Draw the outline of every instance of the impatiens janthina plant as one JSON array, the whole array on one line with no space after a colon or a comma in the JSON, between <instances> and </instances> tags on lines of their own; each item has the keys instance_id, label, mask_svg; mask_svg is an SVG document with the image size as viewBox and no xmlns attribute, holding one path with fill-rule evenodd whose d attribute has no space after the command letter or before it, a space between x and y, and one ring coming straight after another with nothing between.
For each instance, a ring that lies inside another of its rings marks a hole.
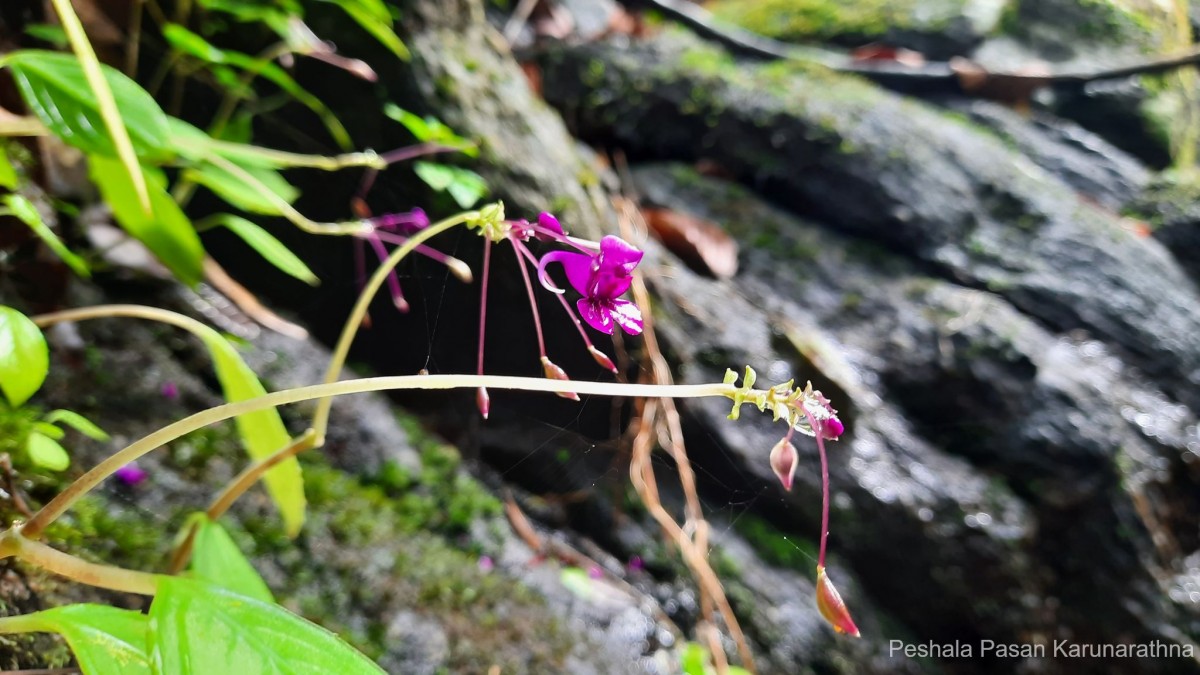
<instances>
[{"instance_id":1,"label":"impatiens janthina plant","mask_svg":"<svg viewBox=\"0 0 1200 675\"><path fill-rule=\"evenodd\" d=\"M485 375L417 375L337 381L350 344L370 302L399 261L434 235L460 225L478 231L489 244L508 240L519 258L533 266L543 284L560 293L546 275L548 263L560 262L572 287L582 295L575 304L587 324L606 333L618 326L633 334L642 328L641 309L620 297L642 253L616 236L594 243L567 237L555 218L543 213L536 224L505 219L502 205L494 204L414 230L371 276L351 313L333 355L324 383L272 393L227 391L229 402L179 420L129 445L84 474L25 522L14 523L0 534L0 557L14 557L77 581L99 587L154 596L148 618L140 613L93 605L76 605L0 620L0 632L52 631L65 635L85 672L253 672L253 664L233 657L258 659L261 665L302 661L315 672L379 672L375 666L333 635L274 604L270 591L219 524L220 517L241 494L299 452L323 445L331 398L359 392L422 389L512 389L575 396L580 394L656 398L726 397L734 400L730 418L736 420L743 405L753 405L787 424L786 449L794 430L815 436L821 452L823 483L822 545L817 572L817 607L838 632L859 633L824 568L828 507L828 474L823 442L841 435L843 428L828 400L809 386L797 389L791 382L756 390L754 370L747 368L740 386L732 370L721 383L697 385L657 385L569 380L559 371L546 370L546 378ZM132 466L139 457L200 428L228 419L252 420L250 435L272 424L255 417L285 404L319 400L312 426L297 438L283 439L269 453L252 454L255 461L218 495L208 510L190 519L168 575L95 564L56 550L38 541L45 529L91 489ZM211 348L220 374L223 349L213 349L213 338L185 317L152 308L110 306L73 310L29 319L12 309L2 314L13 327L7 334L41 337L35 324L107 316L135 317L164 321L192 330ZM0 343L0 371L18 362L46 366L45 346L27 337ZM788 488L796 458L777 448L769 459ZM540 260L525 244L535 238L569 247L544 253ZM8 377L5 393L15 387L17 400L32 393L30 383ZM190 563L190 578L174 576Z\"/></svg>"}]
</instances>

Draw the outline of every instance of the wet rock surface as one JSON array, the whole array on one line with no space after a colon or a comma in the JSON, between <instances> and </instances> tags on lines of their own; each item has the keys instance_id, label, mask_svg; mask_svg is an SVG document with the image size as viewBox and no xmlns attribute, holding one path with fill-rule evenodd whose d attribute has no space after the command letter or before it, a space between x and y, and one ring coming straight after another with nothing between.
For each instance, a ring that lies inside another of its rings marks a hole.
<instances>
[{"instance_id":1,"label":"wet rock surface","mask_svg":"<svg viewBox=\"0 0 1200 675\"><path fill-rule=\"evenodd\" d=\"M944 278L999 294L1025 313L1057 331L1083 329L1109 345L1183 401L1195 406L1200 372L1200 326L1196 289L1164 249L1129 232L1114 214L1078 198L1075 191L995 137L938 110L851 79L804 67L737 65L724 54L685 36L669 36L625 50L602 44L558 51L543 59L548 96L585 137L620 146L639 156L712 161L784 206L913 257Z\"/></svg>"},{"instance_id":2,"label":"wet rock surface","mask_svg":"<svg viewBox=\"0 0 1200 675\"><path fill-rule=\"evenodd\" d=\"M686 382L712 381L723 365L750 360L770 369L772 379L808 378L841 403L848 432L832 449L834 505L831 545L877 605L892 613L917 635L939 642L1020 641L1034 636L1083 641L1196 640L1196 606L1166 600L1162 575L1189 569L1178 553L1194 549L1192 461L1197 440L1195 415L1131 373L1099 343L1056 336L996 295L932 278L904 257L783 214L738 187L701 177L681 165L637 170L637 185L647 201L721 223L743 243L742 273L731 283L705 279L664 255L656 256L661 325ZM764 458L779 432L768 423L729 425L720 403L685 405L699 426L690 445L699 462L728 458L738 475L754 475L778 492ZM819 498L814 447L800 446L802 468L793 493L777 495L789 508L773 514L775 524L786 531L814 532ZM1190 672L1194 662L1141 661L1144 672ZM1045 661L1026 664L1035 672L1057 672L1063 665ZM953 666L962 672L987 671L988 666L976 663Z\"/></svg>"}]
</instances>

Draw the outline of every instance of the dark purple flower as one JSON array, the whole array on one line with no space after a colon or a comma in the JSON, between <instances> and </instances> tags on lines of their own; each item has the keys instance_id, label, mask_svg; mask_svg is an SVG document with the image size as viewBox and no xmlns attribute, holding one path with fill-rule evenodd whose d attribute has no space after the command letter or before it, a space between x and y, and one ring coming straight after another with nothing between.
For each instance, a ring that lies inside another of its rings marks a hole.
<instances>
[{"instance_id":1,"label":"dark purple flower","mask_svg":"<svg viewBox=\"0 0 1200 675\"><path fill-rule=\"evenodd\" d=\"M161 389L161 393L163 397L169 400L176 400L179 396L179 391L177 385L172 381L163 382Z\"/></svg>"},{"instance_id":2,"label":"dark purple flower","mask_svg":"<svg viewBox=\"0 0 1200 675\"><path fill-rule=\"evenodd\" d=\"M113 475L119 480L125 484L130 486L134 486L144 481L150 475L146 471L137 466L136 462L131 462L115 471Z\"/></svg>"},{"instance_id":3,"label":"dark purple flower","mask_svg":"<svg viewBox=\"0 0 1200 675\"><path fill-rule=\"evenodd\" d=\"M592 328L612 335L616 324L631 335L641 334L643 327L641 312L635 303L618 298L628 290L632 282L632 272L643 257L644 253L618 237L610 235L601 240L598 253L592 255L557 250L543 256L539 265L539 278L545 287L557 293L564 292L549 281L544 271L550 262L560 262L570 283L583 297L576 302L581 316Z\"/></svg>"}]
</instances>

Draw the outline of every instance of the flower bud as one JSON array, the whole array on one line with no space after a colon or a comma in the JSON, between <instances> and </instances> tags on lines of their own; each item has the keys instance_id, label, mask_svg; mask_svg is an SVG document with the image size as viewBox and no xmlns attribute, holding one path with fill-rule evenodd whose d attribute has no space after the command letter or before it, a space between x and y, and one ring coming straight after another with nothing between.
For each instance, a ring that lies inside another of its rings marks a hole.
<instances>
[{"instance_id":1,"label":"flower bud","mask_svg":"<svg viewBox=\"0 0 1200 675\"><path fill-rule=\"evenodd\" d=\"M618 372L617 368L608 356L593 346L589 345L588 348L594 360L602 367L614 373Z\"/></svg>"},{"instance_id":2,"label":"flower bud","mask_svg":"<svg viewBox=\"0 0 1200 675\"><path fill-rule=\"evenodd\" d=\"M830 440L836 440L846 431L843 424L835 415L821 422L821 430L823 438Z\"/></svg>"},{"instance_id":3,"label":"flower bud","mask_svg":"<svg viewBox=\"0 0 1200 675\"><path fill-rule=\"evenodd\" d=\"M562 368L550 361L548 357L542 355L541 360L546 378L563 381L570 381L570 379ZM580 400L578 395L573 392L555 392L558 396L576 401Z\"/></svg>"},{"instance_id":4,"label":"flower bud","mask_svg":"<svg viewBox=\"0 0 1200 675\"><path fill-rule=\"evenodd\" d=\"M817 570L816 597L817 608L824 619L834 628L835 632L847 634L854 637L861 637L860 633L852 619L840 595L829 579L823 566L818 565Z\"/></svg>"},{"instance_id":5,"label":"flower bud","mask_svg":"<svg viewBox=\"0 0 1200 675\"><path fill-rule=\"evenodd\" d=\"M797 451L786 436L772 448L770 455L770 465L786 491L790 491L792 486L797 466Z\"/></svg>"},{"instance_id":6,"label":"flower bud","mask_svg":"<svg viewBox=\"0 0 1200 675\"><path fill-rule=\"evenodd\" d=\"M488 417L490 409L490 397L485 387L481 387L477 390L476 403L478 408L485 421Z\"/></svg>"}]
</instances>

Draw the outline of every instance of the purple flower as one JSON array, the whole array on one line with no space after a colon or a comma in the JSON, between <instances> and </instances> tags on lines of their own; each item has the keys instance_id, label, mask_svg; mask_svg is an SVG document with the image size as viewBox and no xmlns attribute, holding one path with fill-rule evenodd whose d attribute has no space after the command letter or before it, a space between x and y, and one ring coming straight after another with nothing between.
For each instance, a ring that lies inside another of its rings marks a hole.
<instances>
[{"instance_id":1,"label":"purple flower","mask_svg":"<svg viewBox=\"0 0 1200 675\"><path fill-rule=\"evenodd\" d=\"M130 486L134 486L144 481L150 475L146 471L137 466L136 462L131 462L115 471L113 475L119 480L125 484Z\"/></svg>"},{"instance_id":2,"label":"purple flower","mask_svg":"<svg viewBox=\"0 0 1200 675\"><path fill-rule=\"evenodd\" d=\"M179 391L177 385L172 381L166 381L161 388L161 393L163 397L169 400L176 400L179 396Z\"/></svg>"},{"instance_id":3,"label":"purple flower","mask_svg":"<svg viewBox=\"0 0 1200 675\"><path fill-rule=\"evenodd\" d=\"M635 303L618 298L629 289L632 282L632 272L644 256L643 252L618 237L610 235L601 240L598 253L592 255L557 250L543 256L539 265L539 278L543 286L557 293L564 292L549 281L545 273L546 266L553 261L562 264L569 282L583 297L576 301L581 317L596 330L612 335L617 324L627 333L635 335L642 333L643 323L640 310Z\"/></svg>"}]
</instances>

